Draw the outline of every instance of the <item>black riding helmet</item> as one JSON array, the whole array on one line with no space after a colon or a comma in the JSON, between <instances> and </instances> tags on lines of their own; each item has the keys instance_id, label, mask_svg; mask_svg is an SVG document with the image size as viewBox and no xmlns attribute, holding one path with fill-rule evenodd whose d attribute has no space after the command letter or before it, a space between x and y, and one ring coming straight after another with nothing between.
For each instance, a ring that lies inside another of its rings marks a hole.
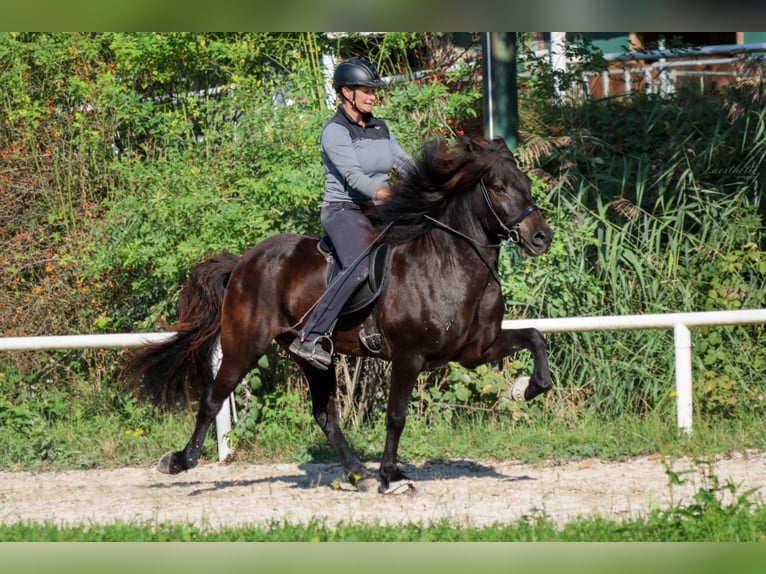
<instances>
[{"instance_id":1,"label":"black riding helmet","mask_svg":"<svg viewBox=\"0 0 766 574\"><path fill-rule=\"evenodd\" d=\"M365 86L376 88L380 88L386 85L380 77L374 65L366 59L358 57L351 57L342 61L337 67L334 73L333 80L333 86L336 92L340 91L341 87L346 86L346 87Z\"/></svg>"}]
</instances>

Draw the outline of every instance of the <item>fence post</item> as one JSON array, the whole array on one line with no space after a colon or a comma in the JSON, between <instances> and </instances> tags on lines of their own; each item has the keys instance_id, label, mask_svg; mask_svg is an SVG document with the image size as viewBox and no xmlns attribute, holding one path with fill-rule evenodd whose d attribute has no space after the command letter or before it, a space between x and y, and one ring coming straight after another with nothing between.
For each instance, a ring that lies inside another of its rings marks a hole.
<instances>
[{"instance_id":1,"label":"fence post","mask_svg":"<svg viewBox=\"0 0 766 574\"><path fill-rule=\"evenodd\" d=\"M219 462L225 461L231 453L231 446L230 441L227 435L232 429L232 415L236 421L235 406L231 394L223 403L220 410L215 419L215 423L218 453ZM222 358L222 351L219 339L211 355L211 366L213 377L216 376L220 367Z\"/></svg>"},{"instance_id":2,"label":"fence post","mask_svg":"<svg viewBox=\"0 0 766 574\"><path fill-rule=\"evenodd\" d=\"M677 323L674 327L675 361L677 416L677 426L688 434L692 433L692 419L693 415L692 398L692 375L691 352L691 340L690 329L682 323Z\"/></svg>"}]
</instances>

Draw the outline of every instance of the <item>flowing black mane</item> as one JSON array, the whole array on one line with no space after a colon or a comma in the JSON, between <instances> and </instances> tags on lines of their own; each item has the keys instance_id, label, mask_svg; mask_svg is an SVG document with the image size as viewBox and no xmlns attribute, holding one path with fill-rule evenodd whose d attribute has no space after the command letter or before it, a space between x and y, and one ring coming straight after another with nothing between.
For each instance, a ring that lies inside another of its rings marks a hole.
<instances>
[{"instance_id":1,"label":"flowing black mane","mask_svg":"<svg viewBox=\"0 0 766 574\"><path fill-rule=\"evenodd\" d=\"M460 217L470 216L469 193L476 188L480 179L500 164L506 170L510 169L517 174L520 182L524 176L518 169L511 153L502 138L489 139L478 137L463 137L451 146L444 138L426 141L412 168L392 185L393 197L376 208L374 220L379 230L391 224L383 240L388 243L399 244L409 242L432 229L434 224L423 216L427 214L441 220L452 220L451 216Z\"/></svg>"}]
</instances>

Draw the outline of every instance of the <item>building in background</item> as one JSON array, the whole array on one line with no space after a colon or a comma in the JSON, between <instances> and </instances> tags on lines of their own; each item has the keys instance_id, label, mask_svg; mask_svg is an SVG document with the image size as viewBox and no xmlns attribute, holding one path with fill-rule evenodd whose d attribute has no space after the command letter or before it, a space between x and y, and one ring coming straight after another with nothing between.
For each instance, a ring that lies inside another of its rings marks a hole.
<instances>
[{"instance_id":1,"label":"building in background","mask_svg":"<svg viewBox=\"0 0 766 574\"><path fill-rule=\"evenodd\" d=\"M690 89L705 92L716 91L738 79L762 73L766 54L766 32L607 32L593 33L548 32L527 34L527 45L540 57L549 58L552 65L562 71L578 69L577 55L573 55L572 45L587 45L602 53L607 63L606 69L596 71L583 68L581 82L572 95L594 98L627 95L633 92L668 93L681 89Z\"/></svg>"}]
</instances>

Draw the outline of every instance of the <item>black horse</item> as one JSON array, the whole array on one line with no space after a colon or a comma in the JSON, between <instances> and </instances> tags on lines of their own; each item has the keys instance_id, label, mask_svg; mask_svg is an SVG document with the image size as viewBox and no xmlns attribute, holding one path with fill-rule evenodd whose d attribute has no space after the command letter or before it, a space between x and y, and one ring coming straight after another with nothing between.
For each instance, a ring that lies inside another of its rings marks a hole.
<instances>
[{"instance_id":1,"label":"black horse","mask_svg":"<svg viewBox=\"0 0 766 574\"><path fill-rule=\"evenodd\" d=\"M533 373L513 392L517 400L529 400L552 388L545 339L536 329L502 330L504 303L497 268L502 241L516 242L529 255L540 255L548 251L553 233L531 198L529 178L519 170L503 139L465 138L451 145L443 140L427 143L413 170L394 186L394 198L377 208L375 215L381 234L376 241L392 246L388 278L376 304L340 317L331 339L335 352L358 356L374 355L359 339L360 330L373 325L382 337L382 349L376 355L391 362L391 377L386 416L386 439L378 478L368 471L349 447L340 427L336 401L336 375L333 369L322 371L297 358L309 384L315 420L324 432L351 482L363 490L377 484L381 492L406 479L397 463L397 450L405 422L408 404L419 373L454 361L471 368L528 348L534 360ZM194 270L179 300L179 322L170 340L144 348L131 362L133 376L161 402L200 396L196 426L185 449L164 455L157 468L173 474L195 467L209 427L224 401L275 340L286 350L304 319L326 287L327 260L318 249L318 237L282 233L260 242L240 257L226 253L208 259ZM209 356L220 338L222 360L215 378L211 373Z\"/></svg>"}]
</instances>

